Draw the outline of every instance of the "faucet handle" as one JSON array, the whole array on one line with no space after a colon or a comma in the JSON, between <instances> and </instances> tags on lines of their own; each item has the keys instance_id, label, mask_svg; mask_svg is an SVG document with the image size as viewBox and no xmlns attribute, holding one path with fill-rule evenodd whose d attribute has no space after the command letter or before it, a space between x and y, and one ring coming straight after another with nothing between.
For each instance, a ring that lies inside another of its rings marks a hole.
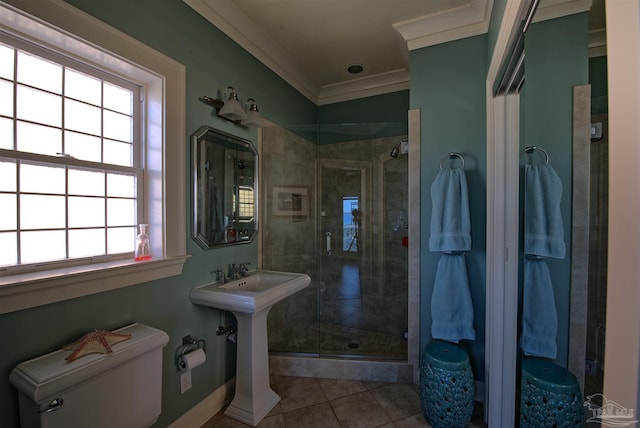
<instances>
[{"instance_id":1,"label":"faucet handle","mask_svg":"<svg viewBox=\"0 0 640 428\"><path fill-rule=\"evenodd\" d=\"M240 275L241 276L245 276L247 275L249 270L247 266L252 264L250 263L252 262L243 262L245 263L241 263L239 267L238 272Z\"/></svg>"},{"instance_id":2,"label":"faucet handle","mask_svg":"<svg viewBox=\"0 0 640 428\"><path fill-rule=\"evenodd\" d=\"M226 278L223 270L219 268L214 271L210 272L216 275L216 281L218 282L222 282L224 283Z\"/></svg>"}]
</instances>

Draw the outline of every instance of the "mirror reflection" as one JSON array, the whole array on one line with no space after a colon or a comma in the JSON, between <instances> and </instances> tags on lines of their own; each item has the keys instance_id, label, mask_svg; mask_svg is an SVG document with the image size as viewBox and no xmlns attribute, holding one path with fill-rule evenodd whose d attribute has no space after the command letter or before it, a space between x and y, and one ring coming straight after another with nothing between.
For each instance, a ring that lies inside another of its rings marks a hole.
<instances>
[{"instance_id":1,"label":"mirror reflection","mask_svg":"<svg viewBox=\"0 0 640 428\"><path fill-rule=\"evenodd\" d=\"M194 195L193 237L202 248L207 249L217 246L252 242L257 230L257 185L257 152L251 142L204 125L192 135Z\"/></svg>"}]
</instances>

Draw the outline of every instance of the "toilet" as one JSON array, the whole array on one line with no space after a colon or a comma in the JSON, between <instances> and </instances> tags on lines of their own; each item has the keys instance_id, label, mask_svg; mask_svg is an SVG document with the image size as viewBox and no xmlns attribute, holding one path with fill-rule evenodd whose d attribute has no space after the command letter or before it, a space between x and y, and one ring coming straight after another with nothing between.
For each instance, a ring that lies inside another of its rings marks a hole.
<instances>
[{"instance_id":1,"label":"toilet","mask_svg":"<svg viewBox=\"0 0 640 428\"><path fill-rule=\"evenodd\" d=\"M21 427L57 428L72 427L114 428L141 428L151 426L157 419L161 412L162 376L162 348L168 343L169 337L165 332L145 325L135 323L114 331L123 334L131 334L131 338L113 345L111 354L89 354L68 363L65 359L71 351L59 350L18 364L11 373L10 382L19 392L19 406Z\"/></svg>"}]
</instances>

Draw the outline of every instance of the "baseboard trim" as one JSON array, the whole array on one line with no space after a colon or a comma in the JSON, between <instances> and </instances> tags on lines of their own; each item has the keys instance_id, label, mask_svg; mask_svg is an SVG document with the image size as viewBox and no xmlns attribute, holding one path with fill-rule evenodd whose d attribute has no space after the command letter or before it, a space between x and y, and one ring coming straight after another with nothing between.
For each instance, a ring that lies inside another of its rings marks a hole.
<instances>
[{"instance_id":1,"label":"baseboard trim","mask_svg":"<svg viewBox=\"0 0 640 428\"><path fill-rule=\"evenodd\" d=\"M228 381L217 389L211 394L172 423L168 428L190 428L199 427L203 425L229 403L233 397L235 392L235 384L236 378L234 377Z\"/></svg>"}]
</instances>

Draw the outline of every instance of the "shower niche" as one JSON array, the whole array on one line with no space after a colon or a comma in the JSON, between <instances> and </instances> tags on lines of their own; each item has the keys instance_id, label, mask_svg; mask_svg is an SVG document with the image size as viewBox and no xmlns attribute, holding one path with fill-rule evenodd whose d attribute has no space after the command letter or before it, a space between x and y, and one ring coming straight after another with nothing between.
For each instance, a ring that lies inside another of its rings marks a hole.
<instances>
[{"instance_id":1,"label":"shower niche","mask_svg":"<svg viewBox=\"0 0 640 428\"><path fill-rule=\"evenodd\" d=\"M258 153L251 142L208 126L203 126L191 136L192 152L193 200L193 239L204 249L252 242L257 232L257 167Z\"/></svg>"}]
</instances>

